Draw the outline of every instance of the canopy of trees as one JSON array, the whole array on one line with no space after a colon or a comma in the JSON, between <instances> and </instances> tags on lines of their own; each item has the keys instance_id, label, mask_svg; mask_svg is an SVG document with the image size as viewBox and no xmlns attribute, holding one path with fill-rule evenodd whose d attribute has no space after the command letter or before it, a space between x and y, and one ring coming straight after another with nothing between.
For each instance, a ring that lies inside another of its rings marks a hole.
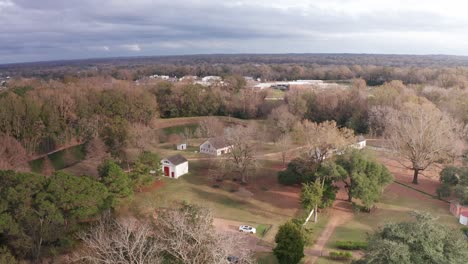
<instances>
[{"instance_id":1,"label":"canopy of trees","mask_svg":"<svg viewBox=\"0 0 468 264\"><path fill-rule=\"evenodd\" d=\"M468 244L460 231L456 230L452 230L443 225L438 223L436 219L429 215L424 213L414 213L415 221L388 224L374 234L369 239L369 246L363 259L357 262L360 264L378 264L383 263L396 264L426 263L430 264L447 263L460 264L465 263L468 256Z\"/></svg>"},{"instance_id":2,"label":"canopy of trees","mask_svg":"<svg viewBox=\"0 0 468 264\"><path fill-rule=\"evenodd\" d=\"M0 180L2 184L0 188L0 246L14 256L20 259L28 259L36 261L61 247L67 247L73 233L81 222L97 216L104 210L110 207L112 198L104 185L86 176L77 177L61 172L56 174L49 178L39 175L28 173L16 173L12 171L0 171Z\"/></svg>"}]
</instances>

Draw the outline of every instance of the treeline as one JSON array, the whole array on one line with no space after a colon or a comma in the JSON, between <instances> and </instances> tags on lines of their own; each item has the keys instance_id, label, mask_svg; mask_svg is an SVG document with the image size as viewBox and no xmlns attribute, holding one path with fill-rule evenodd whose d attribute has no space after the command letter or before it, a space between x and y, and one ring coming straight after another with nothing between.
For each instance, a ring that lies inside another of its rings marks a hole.
<instances>
[{"instance_id":1,"label":"treeline","mask_svg":"<svg viewBox=\"0 0 468 264\"><path fill-rule=\"evenodd\" d=\"M407 84L427 84L439 86L445 88L455 87L464 88L468 86L468 61L467 57L445 56L368 55L337 54L289 54L285 55L210 55L186 56L107 59L101 59L78 61L34 63L26 64L4 65L2 71L6 75L17 77L35 77L43 79L51 79L67 81L76 78L101 77L112 77L122 80L135 80L154 74L161 74L179 77L186 75L194 75L201 76L216 75L221 76L234 75L249 76L269 81L278 80L312 79L331 80L348 80L354 78L364 79L369 85L378 85L394 80L400 80Z\"/></svg>"},{"instance_id":2,"label":"treeline","mask_svg":"<svg viewBox=\"0 0 468 264\"><path fill-rule=\"evenodd\" d=\"M265 94L244 89L240 90L240 86L234 80L232 85L220 87L215 86L207 87L185 83L174 84L167 82L137 86L133 82L123 81L118 81L112 78L88 78L66 83L57 81L21 80L13 82L9 90L0 94L0 135L16 140L31 155L46 153L66 144L85 142L99 136L105 143L109 151L117 156L131 136L130 131L133 127L154 125L155 118L218 115L232 116L242 118L254 118L260 115L263 108ZM26 151L18 149L18 144L9 140L12 153Z\"/></svg>"}]
</instances>

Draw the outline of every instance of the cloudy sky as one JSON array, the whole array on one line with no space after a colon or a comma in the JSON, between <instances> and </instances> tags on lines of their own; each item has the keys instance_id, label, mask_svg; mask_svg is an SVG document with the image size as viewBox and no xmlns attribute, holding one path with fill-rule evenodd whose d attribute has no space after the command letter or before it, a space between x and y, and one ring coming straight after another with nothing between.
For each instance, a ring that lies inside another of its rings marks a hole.
<instances>
[{"instance_id":1,"label":"cloudy sky","mask_svg":"<svg viewBox=\"0 0 468 264\"><path fill-rule=\"evenodd\" d=\"M14 62L102 57L190 54L232 53L376 53L409 54L441 54L468 55L468 1L460 0L281 0L97 0L0 0L0 64Z\"/></svg>"}]
</instances>

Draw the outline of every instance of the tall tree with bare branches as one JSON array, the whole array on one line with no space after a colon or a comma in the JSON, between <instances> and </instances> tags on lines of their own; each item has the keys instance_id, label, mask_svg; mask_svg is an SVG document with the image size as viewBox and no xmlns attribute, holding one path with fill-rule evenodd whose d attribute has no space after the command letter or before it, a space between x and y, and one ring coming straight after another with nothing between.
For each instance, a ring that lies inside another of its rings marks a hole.
<instances>
[{"instance_id":1,"label":"tall tree with bare branches","mask_svg":"<svg viewBox=\"0 0 468 264\"><path fill-rule=\"evenodd\" d=\"M242 183L247 183L250 173L256 169L256 160L255 155L256 147L253 141L253 137L255 133L255 127L249 126L250 127L237 126L227 131L226 139L229 144L233 146L227 156L227 165L229 166L230 170L238 174L240 179Z\"/></svg>"},{"instance_id":2,"label":"tall tree with bare branches","mask_svg":"<svg viewBox=\"0 0 468 264\"><path fill-rule=\"evenodd\" d=\"M302 135L307 147L309 157L320 163L335 151L340 151L354 143L356 139L353 130L346 128L338 128L335 121L327 121L320 123L316 123L305 120L302 125Z\"/></svg>"},{"instance_id":3,"label":"tall tree with bare branches","mask_svg":"<svg viewBox=\"0 0 468 264\"><path fill-rule=\"evenodd\" d=\"M80 234L79 237L83 243L83 247L74 254L72 261L76 263L99 264L127 263L144 264L155 264L162 263L162 257L161 250L154 238L154 231L151 225L146 222L140 222L133 218L127 218L113 219L109 216L105 216L92 228L87 232Z\"/></svg>"},{"instance_id":4,"label":"tall tree with bare branches","mask_svg":"<svg viewBox=\"0 0 468 264\"><path fill-rule=\"evenodd\" d=\"M401 110L392 110L388 115L385 129L385 133L389 148L398 156L397 159L403 166L414 171L413 180L413 184L418 184L418 177L420 172L425 170L430 166L436 162L447 160L457 154L458 148L454 147L458 144L463 144L460 139L462 128L451 118L442 112L431 103L424 102L420 103L408 103L403 106ZM405 163L406 160L410 161L410 165Z\"/></svg>"}]
</instances>

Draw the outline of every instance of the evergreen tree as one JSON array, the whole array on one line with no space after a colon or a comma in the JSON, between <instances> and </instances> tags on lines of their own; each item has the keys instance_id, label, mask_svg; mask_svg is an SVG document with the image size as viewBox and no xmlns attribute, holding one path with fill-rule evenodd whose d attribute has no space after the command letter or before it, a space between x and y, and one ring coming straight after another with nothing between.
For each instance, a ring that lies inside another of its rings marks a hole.
<instances>
[{"instance_id":1,"label":"evergreen tree","mask_svg":"<svg viewBox=\"0 0 468 264\"><path fill-rule=\"evenodd\" d=\"M281 226L275 238L276 246L273 251L278 260L279 264L294 264L299 263L304 256L304 249L305 241L304 237L303 232L298 224L289 221Z\"/></svg>"},{"instance_id":2,"label":"evergreen tree","mask_svg":"<svg viewBox=\"0 0 468 264\"><path fill-rule=\"evenodd\" d=\"M99 166L98 171L101 178L101 182L106 186L111 194L116 198L124 198L130 196L132 193L132 183L128 175L123 170L120 166L113 161L107 159L104 163Z\"/></svg>"}]
</instances>

